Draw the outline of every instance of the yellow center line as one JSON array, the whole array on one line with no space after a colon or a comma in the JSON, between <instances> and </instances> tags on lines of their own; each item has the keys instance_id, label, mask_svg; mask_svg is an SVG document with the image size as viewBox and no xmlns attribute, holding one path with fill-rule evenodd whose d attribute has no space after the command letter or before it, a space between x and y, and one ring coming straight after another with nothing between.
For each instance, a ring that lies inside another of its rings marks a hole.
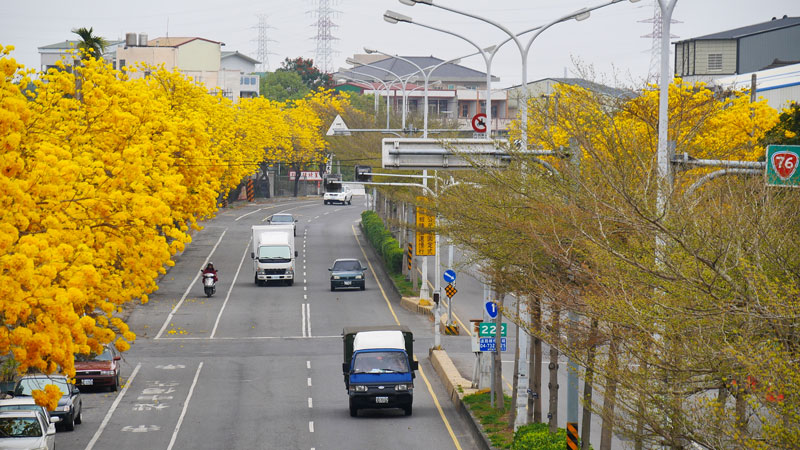
<instances>
[{"instance_id":1,"label":"yellow center line","mask_svg":"<svg viewBox=\"0 0 800 450\"><path fill-rule=\"evenodd\" d=\"M425 375L421 366L419 368L420 374L425 382L429 392L447 430L451 437L455 446L459 450L463 450L459 442L448 421L427 377ZM394 318L397 325L401 325L380 282L370 261L359 239L354 225L351 225L352 230L357 243L365 259L376 282L391 313ZM418 361L417 355L413 355L414 359Z\"/></svg>"}]
</instances>

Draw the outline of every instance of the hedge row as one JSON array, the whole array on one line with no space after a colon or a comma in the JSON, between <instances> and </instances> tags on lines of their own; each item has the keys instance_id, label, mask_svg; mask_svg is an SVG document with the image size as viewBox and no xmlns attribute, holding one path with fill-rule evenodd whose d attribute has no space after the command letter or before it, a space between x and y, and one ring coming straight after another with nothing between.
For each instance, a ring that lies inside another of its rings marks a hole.
<instances>
[{"instance_id":1,"label":"hedge row","mask_svg":"<svg viewBox=\"0 0 800 450\"><path fill-rule=\"evenodd\" d=\"M384 226L382 219L373 211L364 211L362 214L362 226L369 241L376 250L382 257L389 272L393 274L401 273L404 253L398 242Z\"/></svg>"}]
</instances>

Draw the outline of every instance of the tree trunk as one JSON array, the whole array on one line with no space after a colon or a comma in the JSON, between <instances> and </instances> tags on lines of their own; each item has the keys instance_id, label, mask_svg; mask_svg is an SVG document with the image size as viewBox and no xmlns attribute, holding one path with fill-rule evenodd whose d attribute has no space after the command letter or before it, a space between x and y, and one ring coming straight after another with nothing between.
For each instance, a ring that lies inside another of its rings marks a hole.
<instances>
[{"instance_id":1,"label":"tree trunk","mask_svg":"<svg viewBox=\"0 0 800 450\"><path fill-rule=\"evenodd\" d=\"M502 365L501 358L502 354L501 349L501 326L503 315L503 303L505 295L501 295L496 298L498 313L494 320L496 325L495 336L495 352L493 353L494 363L494 378L495 408L499 410L504 410L504 402L502 374Z\"/></svg>"},{"instance_id":2,"label":"tree trunk","mask_svg":"<svg viewBox=\"0 0 800 450\"><path fill-rule=\"evenodd\" d=\"M606 385L603 401L603 406L601 436L601 441L599 450L611 450L611 444L613 433L615 418L615 405L617 385L617 381L616 376L618 368L618 353L616 338L612 335L609 347L609 355L606 367Z\"/></svg>"},{"instance_id":3,"label":"tree trunk","mask_svg":"<svg viewBox=\"0 0 800 450\"><path fill-rule=\"evenodd\" d=\"M541 301L537 298L534 305L533 325L536 336L532 337L533 341L531 347L530 367L529 374L532 374L531 379L531 387L533 395L529 398L528 409L528 423L533 422L538 423L542 423L542 392L541 388L542 370L542 342L538 337L541 332Z\"/></svg>"},{"instance_id":4,"label":"tree trunk","mask_svg":"<svg viewBox=\"0 0 800 450\"><path fill-rule=\"evenodd\" d=\"M512 389L512 404L508 423L509 427L513 429L516 423L517 405L517 398L519 394L518 390L519 376L519 363L520 351L519 346L520 326L517 326L515 332L515 341L518 345L515 345L515 350ZM520 299L518 295L516 303L516 317L520 318Z\"/></svg>"},{"instance_id":5,"label":"tree trunk","mask_svg":"<svg viewBox=\"0 0 800 450\"><path fill-rule=\"evenodd\" d=\"M297 165L292 167L294 167L295 174L295 178L293 188L293 196L296 197L298 196L299 187L300 175L300 167L301 166Z\"/></svg>"},{"instance_id":6,"label":"tree trunk","mask_svg":"<svg viewBox=\"0 0 800 450\"><path fill-rule=\"evenodd\" d=\"M591 429L592 401L592 387L594 371L593 368L596 350L596 342L598 331L598 323L597 319L592 319L589 337L585 378L584 391L584 400L581 429L581 450L588 450L589 446Z\"/></svg>"},{"instance_id":7,"label":"tree trunk","mask_svg":"<svg viewBox=\"0 0 800 450\"><path fill-rule=\"evenodd\" d=\"M548 385L549 391L549 409L548 414L549 430L555 434L558 430L558 360L559 354L557 346L550 344L550 361L549 366L550 376ZM552 325L554 338L553 340L555 343L560 335L560 309L554 306L553 310Z\"/></svg>"}]
</instances>

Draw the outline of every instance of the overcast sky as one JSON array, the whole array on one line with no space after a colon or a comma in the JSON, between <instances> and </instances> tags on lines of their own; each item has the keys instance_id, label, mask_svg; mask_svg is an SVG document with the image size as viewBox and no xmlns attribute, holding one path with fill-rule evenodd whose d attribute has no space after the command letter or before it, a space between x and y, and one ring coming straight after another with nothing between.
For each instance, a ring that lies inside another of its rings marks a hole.
<instances>
[{"instance_id":1,"label":"overcast sky","mask_svg":"<svg viewBox=\"0 0 800 450\"><path fill-rule=\"evenodd\" d=\"M150 39L167 35L175 37L195 36L223 42L223 50L240 52L256 58L259 14L266 14L270 70L277 68L286 57L314 57L318 0L141 0L119 1L59 0L19 1L4 0L0 18L0 45L15 45L14 56L21 64L39 69L40 64L37 47L75 38L70 29L93 26L95 33L108 39L123 39L126 32L147 33ZM596 80L610 82L617 79L629 84L640 82L650 70L652 39L643 37L653 32L653 24L644 22L654 15L654 0L642 0L635 4L624 0L593 13L588 20L560 23L545 31L533 43L528 62L528 81L574 74L575 62L593 68ZM403 56L435 56L442 59L456 58L474 52L473 47L461 39L408 24L388 24L381 16L388 9L410 16L416 21L464 35L484 48L500 42L507 36L491 26L467 17L426 5L406 6L395 0L330 0L333 27L333 69L345 66L345 59L363 51L364 46ZM672 25L672 42L767 21L773 17L800 16L800 0L678 0L673 19L681 22ZM534 27L586 6L601 4L604 0L434 0L439 4L489 18L516 32ZM505 45L493 61L492 74L500 78L497 88L521 83L521 58L515 46ZM462 61L462 65L485 72L483 59L475 56Z\"/></svg>"}]
</instances>

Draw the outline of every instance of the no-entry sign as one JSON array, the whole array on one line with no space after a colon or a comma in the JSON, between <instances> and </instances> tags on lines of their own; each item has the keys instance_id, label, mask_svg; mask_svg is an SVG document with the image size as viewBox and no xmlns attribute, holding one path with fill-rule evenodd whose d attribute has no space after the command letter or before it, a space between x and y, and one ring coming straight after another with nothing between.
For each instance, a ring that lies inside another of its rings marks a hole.
<instances>
[{"instance_id":1,"label":"no-entry sign","mask_svg":"<svg viewBox=\"0 0 800 450\"><path fill-rule=\"evenodd\" d=\"M471 124L474 131L480 133L485 133L487 130L486 120L487 116L483 113L479 113L474 116L471 121Z\"/></svg>"}]
</instances>

